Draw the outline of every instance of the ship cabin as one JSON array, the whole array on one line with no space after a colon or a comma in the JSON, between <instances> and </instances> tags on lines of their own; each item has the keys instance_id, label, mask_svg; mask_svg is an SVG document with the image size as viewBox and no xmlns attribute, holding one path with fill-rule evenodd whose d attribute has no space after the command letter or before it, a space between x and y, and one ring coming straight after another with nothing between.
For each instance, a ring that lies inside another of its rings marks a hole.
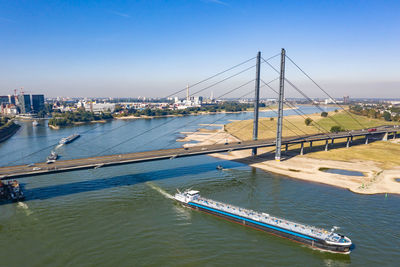
<instances>
[{"instance_id":1,"label":"ship cabin","mask_svg":"<svg viewBox=\"0 0 400 267\"><path fill-rule=\"evenodd\" d=\"M188 202L194 200L196 200L200 195L199 196L199 191L195 190L190 190L186 192L186 197L188 201Z\"/></svg>"}]
</instances>

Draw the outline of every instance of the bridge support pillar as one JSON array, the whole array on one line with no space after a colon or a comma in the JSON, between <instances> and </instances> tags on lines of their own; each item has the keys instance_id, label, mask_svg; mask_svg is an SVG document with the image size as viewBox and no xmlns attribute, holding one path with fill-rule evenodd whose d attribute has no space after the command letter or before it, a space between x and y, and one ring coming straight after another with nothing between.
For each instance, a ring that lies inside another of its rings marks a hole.
<instances>
[{"instance_id":1,"label":"bridge support pillar","mask_svg":"<svg viewBox=\"0 0 400 267\"><path fill-rule=\"evenodd\" d=\"M396 139L396 132L393 132L393 140Z\"/></svg>"},{"instance_id":2,"label":"bridge support pillar","mask_svg":"<svg viewBox=\"0 0 400 267\"><path fill-rule=\"evenodd\" d=\"M369 144L368 143L369 139L368 141L369 138L366 134L365 140L365 144Z\"/></svg>"},{"instance_id":3,"label":"bridge support pillar","mask_svg":"<svg viewBox=\"0 0 400 267\"><path fill-rule=\"evenodd\" d=\"M330 141L326 140L325 147L325 151L328 151L329 147L329 142Z\"/></svg>"},{"instance_id":4,"label":"bridge support pillar","mask_svg":"<svg viewBox=\"0 0 400 267\"><path fill-rule=\"evenodd\" d=\"M310 144L309 148L310 146L310 150L311 152L313 142L311 141L310 140Z\"/></svg>"},{"instance_id":5,"label":"bridge support pillar","mask_svg":"<svg viewBox=\"0 0 400 267\"><path fill-rule=\"evenodd\" d=\"M288 151L288 144L286 144L285 147L285 153L289 152Z\"/></svg>"},{"instance_id":6,"label":"bridge support pillar","mask_svg":"<svg viewBox=\"0 0 400 267\"><path fill-rule=\"evenodd\" d=\"M304 142L301 142L300 155L303 155L304 153Z\"/></svg>"},{"instance_id":7,"label":"bridge support pillar","mask_svg":"<svg viewBox=\"0 0 400 267\"><path fill-rule=\"evenodd\" d=\"M332 138L331 143L333 146L334 142L334 139Z\"/></svg>"},{"instance_id":8,"label":"bridge support pillar","mask_svg":"<svg viewBox=\"0 0 400 267\"><path fill-rule=\"evenodd\" d=\"M346 148L349 148L350 146L350 139L348 136L346 144Z\"/></svg>"},{"instance_id":9,"label":"bridge support pillar","mask_svg":"<svg viewBox=\"0 0 400 267\"><path fill-rule=\"evenodd\" d=\"M388 132L386 132L383 137L382 140L383 141L387 141L388 139Z\"/></svg>"},{"instance_id":10,"label":"bridge support pillar","mask_svg":"<svg viewBox=\"0 0 400 267\"><path fill-rule=\"evenodd\" d=\"M281 155L282 132L283 112L284 91L285 71L285 49L281 49L281 57L280 76L280 80L278 110L277 130L276 143L276 147L275 151L276 151L275 157L276 161L280 161Z\"/></svg>"},{"instance_id":11,"label":"bridge support pillar","mask_svg":"<svg viewBox=\"0 0 400 267\"><path fill-rule=\"evenodd\" d=\"M261 52L258 52L257 55L256 70L255 89L254 111L253 131L253 140L257 140L258 138L258 129L259 109L259 101L260 81L260 66ZM257 148L253 148L252 151L252 155L255 156L257 155Z\"/></svg>"}]
</instances>

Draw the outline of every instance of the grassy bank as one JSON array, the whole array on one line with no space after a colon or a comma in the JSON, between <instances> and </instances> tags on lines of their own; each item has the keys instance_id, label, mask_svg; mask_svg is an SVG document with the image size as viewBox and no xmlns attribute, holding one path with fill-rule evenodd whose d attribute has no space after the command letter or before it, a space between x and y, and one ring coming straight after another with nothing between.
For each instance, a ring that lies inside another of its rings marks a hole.
<instances>
[{"instance_id":1,"label":"grassy bank","mask_svg":"<svg viewBox=\"0 0 400 267\"><path fill-rule=\"evenodd\" d=\"M2 142L6 140L16 133L17 131L20 127L20 125L16 124L12 121L10 121L3 125L0 127L0 142Z\"/></svg>"},{"instance_id":2,"label":"grassy bank","mask_svg":"<svg viewBox=\"0 0 400 267\"><path fill-rule=\"evenodd\" d=\"M397 124L393 122L389 122L377 119L373 119L353 114L351 118L346 112L329 112L329 116L333 118L323 117L319 114L312 114L305 116L313 120L310 126L306 126L304 117L297 115L289 116L285 116L282 134L285 137L308 134L315 134L320 132L317 127L313 126L315 121L328 132L331 128L331 127L339 124L347 130L356 130L358 129L376 127L382 125ZM243 140L252 140L253 120L245 120L243 121L235 121L226 125L225 130L236 137ZM277 122L277 118L272 119L270 118L261 118L259 122L259 139L276 138ZM352 117L354 117L362 126L357 123Z\"/></svg>"}]
</instances>

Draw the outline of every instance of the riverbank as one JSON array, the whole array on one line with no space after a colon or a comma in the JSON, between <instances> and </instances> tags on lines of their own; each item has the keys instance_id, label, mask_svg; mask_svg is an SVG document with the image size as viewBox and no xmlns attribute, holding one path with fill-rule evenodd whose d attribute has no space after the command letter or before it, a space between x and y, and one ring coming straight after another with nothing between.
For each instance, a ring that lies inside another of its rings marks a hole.
<instances>
[{"instance_id":1,"label":"riverbank","mask_svg":"<svg viewBox=\"0 0 400 267\"><path fill-rule=\"evenodd\" d=\"M251 150L235 151L227 153L220 153L212 154L211 156L222 159L236 161L270 172L309 182L314 182L347 189L353 192L361 194L376 194L383 193L400 194L400 182L396 181L400 176L400 166L395 163L387 164L383 162L370 160L357 156L360 149L366 151L376 145L373 143L368 145L361 145L343 149L346 153L335 152L336 154L353 155L345 160L339 157L335 158L329 158L329 153L322 157L320 153L328 153L331 151L310 153L300 156L298 152L289 152L285 159L279 162L275 161L274 156L274 148L266 148L258 149L258 156L254 158L251 155ZM184 147L207 145L228 142L238 142L240 139L228 133L222 127L217 130L202 130L195 132L186 132L186 137L178 141L191 142L197 143L186 143ZM328 173L322 170L327 168L360 172L365 176L356 176ZM394 151L400 150L400 144L395 140L391 145L396 146ZM373 153L379 153L376 149ZM383 160L383 157L377 157Z\"/></svg>"},{"instance_id":2,"label":"riverbank","mask_svg":"<svg viewBox=\"0 0 400 267\"><path fill-rule=\"evenodd\" d=\"M9 121L8 123L0 127L0 143L5 141L14 135L18 130L21 126L17 124L16 125L13 121Z\"/></svg>"},{"instance_id":3,"label":"riverbank","mask_svg":"<svg viewBox=\"0 0 400 267\"><path fill-rule=\"evenodd\" d=\"M168 115L150 116L145 115L137 116L132 115L126 116L117 116L113 118L116 119L122 120L137 119L143 119L164 118L174 117L191 116L201 115L220 114L233 114L248 113L252 113L254 112L253 108L249 108L248 110L240 111L214 111L216 112L204 111L192 112L188 114L179 114L171 115L173 114ZM270 112L277 111L277 107L267 108L264 107L259 109L260 112ZM299 108L297 107L291 108L289 107L287 108L282 109L285 110L295 110Z\"/></svg>"},{"instance_id":4,"label":"riverbank","mask_svg":"<svg viewBox=\"0 0 400 267\"><path fill-rule=\"evenodd\" d=\"M84 122L72 122L72 124L65 125L61 126L56 125L48 124L48 127L54 130L58 130L62 127L66 127L77 126L90 124L97 123L106 123L112 120L113 119L110 119L106 120L96 120Z\"/></svg>"}]
</instances>

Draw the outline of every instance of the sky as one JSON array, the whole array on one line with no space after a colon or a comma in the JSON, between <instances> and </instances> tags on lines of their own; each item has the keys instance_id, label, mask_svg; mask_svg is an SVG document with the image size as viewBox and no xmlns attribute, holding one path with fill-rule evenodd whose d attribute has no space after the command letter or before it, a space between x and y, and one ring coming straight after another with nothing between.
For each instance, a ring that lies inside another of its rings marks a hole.
<instances>
[{"instance_id":1,"label":"sky","mask_svg":"<svg viewBox=\"0 0 400 267\"><path fill-rule=\"evenodd\" d=\"M42 93L49 97L61 96L92 97L162 97L253 57L261 50L264 59L280 53L281 48L318 83L333 96L400 98L400 1L337 0L333 1L288 1L193 0L153 1L61 1L57 0L47 1L34 0L24 1L0 0L0 95L6 95L19 88L28 93ZM324 97L324 95L293 67L287 62L286 77L298 85L311 97ZM255 71L251 70L220 85L215 91L220 93L255 78ZM261 78L266 81L277 76L264 63L261 67ZM296 92L286 85L286 97L297 97ZM273 60L274 66L279 67L279 56ZM266 98L273 95L264 91ZM209 95L212 90L201 92ZM235 91L236 97L242 93Z\"/></svg>"}]
</instances>

